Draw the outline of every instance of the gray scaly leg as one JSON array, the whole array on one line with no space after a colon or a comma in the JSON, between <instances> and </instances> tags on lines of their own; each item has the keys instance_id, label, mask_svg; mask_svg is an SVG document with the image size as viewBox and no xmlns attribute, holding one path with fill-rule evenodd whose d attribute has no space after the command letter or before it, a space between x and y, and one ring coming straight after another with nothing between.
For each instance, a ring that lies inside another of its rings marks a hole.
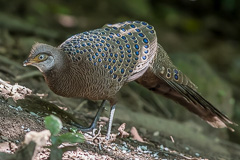
<instances>
[{"instance_id":1,"label":"gray scaly leg","mask_svg":"<svg viewBox=\"0 0 240 160\"><path fill-rule=\"evenodd\" d=\"M105 108L104 106L106 101L107 100L103 100L98 111L95 116L94 120L93 121L89 127L84 127L78 124L74 123L72 125L76 126L78 128L83 132L87 132L91 131L95 128L96 128L97 123L101 114Z\"/></svg>"},{"instance_id":2,"label":"gray scaly leg","mask_svg":"<svg viewBox=\"0 0 240 160\"><path fill-rule=\"evenodd\" d=\"M106 139L109 140L110 139L110 135L112 126L113 120L115 110L115 106L114 104L111 108L110 113L109 122L107 134Z\"/></svg>"}]
</instances>

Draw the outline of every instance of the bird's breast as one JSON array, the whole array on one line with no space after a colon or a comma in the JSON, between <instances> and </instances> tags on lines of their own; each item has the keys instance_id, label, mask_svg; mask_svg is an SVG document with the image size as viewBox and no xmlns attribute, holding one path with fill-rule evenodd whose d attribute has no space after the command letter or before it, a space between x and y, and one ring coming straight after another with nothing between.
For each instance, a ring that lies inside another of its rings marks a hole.
<instances>
[{"instance_id":1,"label":"bird's breast","mask_svg":"<svg viewBox=\"0 0 240 160\"><path fill-rule=\"evenodd\" d=\"M98 100L107 99L110 97L112 97L119 91L123 84L119 83L116 83L107 73L103 72L101 68L97 67L89 67L89 64L85 64L85 66L84 67L82 62L82 65L75 65L65 72L64 73L60 71L48 73L49 74L45 74L45 79L49 87L52 91L58 95L64 96L65 97L86 98L92 100Z\"/></svg>"}]
</instances>

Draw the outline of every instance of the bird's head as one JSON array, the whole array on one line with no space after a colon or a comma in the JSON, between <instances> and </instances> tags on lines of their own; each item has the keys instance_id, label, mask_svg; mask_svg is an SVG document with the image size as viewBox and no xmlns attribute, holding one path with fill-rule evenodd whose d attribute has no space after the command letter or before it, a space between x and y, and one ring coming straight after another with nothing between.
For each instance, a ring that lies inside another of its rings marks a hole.
<instances>
[{"instance_id":1,"label":"bird's head","mask_svg":"<svg viewBox=\"0 0 240 160\"><path fill-rule=\"evenodd\" d=\"M42 72L46 72L52 69L56 64L56 62L59 58L61 54L59 53L61 52L58 48L45 44L41 43L37 43L35 44L34 44L31 50L29 57L23 62L23 66L26 66L31 65L36 67Z\"/></svg>"}]
</instances>

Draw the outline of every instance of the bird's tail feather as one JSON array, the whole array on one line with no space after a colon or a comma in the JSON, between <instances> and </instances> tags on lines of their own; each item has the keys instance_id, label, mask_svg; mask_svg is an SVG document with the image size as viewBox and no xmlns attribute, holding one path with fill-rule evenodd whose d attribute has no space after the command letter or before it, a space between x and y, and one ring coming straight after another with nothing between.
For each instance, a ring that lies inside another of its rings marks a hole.
<instances>
[{"instance_id":1,"label":"bird's tail feather","mask_svg":"<svg viewBox=\"0 0 240 160\"><path fill-rule=\"evenodd\" d=\"M226 116L222 113L209 102L204 98L195 90L192 88L188 86L177 83L173 81L170 81L162 77L161 78L166 84L165 88L167 87L172 88L168 93L160 87L165 83L163 83L157 88L150 88L159 94L163 94L167 97L172 99L178 103L179 103L185 107L190 111L196 114L212 126L216 128L224 128L226 127L232 131L234 131L235 130L228 125L231 124L238 125L233 122Z\"/></svg>"},{"instance_id":2,"label":"bird's tail feather","mask_svg":"<svg viewBox=\"0 0 240 160\"><path fill-rule=\"evenodd\" d=\"M170 59L165 51L159 43L157 53L151 65L145 73L139 78L136 81L147 88L155 92L173 100L188 109L189 111L194 113L200 117L212 126L216 128L223 128L228 127L231 131L235 131L228 125L235 124L229 118L222 113L209 102L198 93L196 85L184 74L173 65Z\"/></svg>"}]
</instances>

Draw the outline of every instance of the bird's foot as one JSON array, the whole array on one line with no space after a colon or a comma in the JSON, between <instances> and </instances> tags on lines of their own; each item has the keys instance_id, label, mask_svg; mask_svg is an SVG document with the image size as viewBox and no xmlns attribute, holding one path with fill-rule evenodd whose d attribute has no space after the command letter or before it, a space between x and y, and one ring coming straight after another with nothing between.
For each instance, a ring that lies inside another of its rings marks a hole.
<instances>
[{"instance_id":1,"label":"bird's foot","mask_svg":"<svg viewBox=\"0 0 240 160\"><path fill-rule=\"evenodd\" d=\"M100 117L100 116L105 108L104 106L106 101L107 100L103 100L99 109L95 116L94 120L93 121L89 127L84 127L74 122L73 122L70 124L76 127L81 131L84 132L88 132L93 131L94 133L94 129L98 128L97 127L97 123Z\"/></svg>"}]
</instances>

